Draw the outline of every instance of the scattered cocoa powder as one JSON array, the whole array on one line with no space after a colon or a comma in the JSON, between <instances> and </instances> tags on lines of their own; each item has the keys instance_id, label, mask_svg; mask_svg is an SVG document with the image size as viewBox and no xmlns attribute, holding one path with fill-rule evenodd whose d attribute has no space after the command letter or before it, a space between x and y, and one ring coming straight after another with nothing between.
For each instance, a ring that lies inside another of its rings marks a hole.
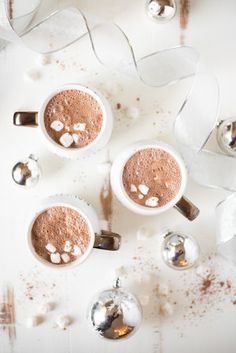
<instances>
[{"instance_id":1,"label":"scattered cocoa powder","mask_svg":"<svg viewBox=\"0 0 236 353\"><path fill-rule=\"evenodd\" d=\"M12 347L16 338L16 329L15 322L16 324L15 311L15 310L14 289L12 287L8 287L7 289L6 287L6 291L3 296L3 301L0 305L0 329L2 329L6 332L7 332L10 343Z\"/></svg>"},{"instance_id":2,"label":"scattered cocoa powder","mask_svg":"<svg viewBox=\"0 0 236 353\"><path fill-rule=\"evenodd\" d=\"M190 9L189 0L180 0L180 23L181 29L186 29L188 24L189 12Z\"/></svg>"},{"instance_id":3,"label":"scattered cocoa powder","mask_svg":"<svg viewBox=\"0 0 236 353\"><path fill-rule=\"evenodd\" d=\"M13 5L14 0L9 0L8 3L8 13L9 19L13 19L13 7L14 3Z\"/></svg>"},{"instance_id":4,"label":"scattered cocoa powder","mask_svg":"<svg viewBox=\"0 0 236 353\"><path fill-rule=\"evenodd\" d=\"M38 272L37 268L33 268L30 273L26 274L22 273L20 273L19 277L21 281L22 286L21 290L25 297L28 301L42 300L44 298L49 298L53 297L54 298L58 291L56 287L56 284L49 278L47 282L46 280L40 276L42 275Z\"/></svg>"},{"instance_id":5,"label":"scattered cocoa powder","mask_svg":"<svg viewBox=\"0 0 236 353\"><path fill-rule=\"evenodd\" d=\"M184 30L186 30L188 23L190 7L189 0L180 0L180 24L181 32L180 39L180 43L183 45L185 41Z\"/></svg>"},{"instance_id":6,"label":"scattered cocoa powder","mask_svg":"<svg viewBox=\"0 0 236 353\"><path fill-rule=\"evenodd\" d=\"M117 103L116 106L117 111L118 110L121 109L121 103Z\"/></svg>"},{"instance_id":7,"label":"scattered cocoa powder","mask_svg":"<svg viewBox=\"0 0 236 353\"><path fill-rule=\"evenodd\" d=\"M208 277L202 280L202 285L200 289L200 291L204 294L206 294L209 288L211 287L212 283L212 278L211 280L210 276L206 276Z\"/></svg>"}]
</instances>

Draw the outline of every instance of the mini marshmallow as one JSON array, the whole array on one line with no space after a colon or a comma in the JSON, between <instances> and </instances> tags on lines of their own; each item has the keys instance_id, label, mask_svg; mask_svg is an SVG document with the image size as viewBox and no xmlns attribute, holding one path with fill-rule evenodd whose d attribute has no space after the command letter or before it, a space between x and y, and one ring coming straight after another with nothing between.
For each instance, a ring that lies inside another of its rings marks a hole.
<instances>
[{"instance_id":1,"label":"mini marshmallow","mask_svg":"<svg viewBox=\"0 0 236 353\"><path fill-rule=\"evenodd\" d=\"M73 132L72 136L75 143L78 143L79 139L79 135L78 135L74 133Z\"/></svg>"},{"instance_id":2,"label":"mini marshmallow","mask_svg":"<svg viewBox=\"0 0 236 353\"><path fill-rule=\"evenodd\" d=\"M54 245L50 243L49 243L44 247L51 253L55 253L56 251L56 249Z\"/></svg>"},{"instance_id":3,"label":"mini marshmallow","mask_svg":"<svg viewBox=\"0 0 236 353\"><path fill-rule=\"evenodd\" d=\"M107 162L103 163L101 163L97 165L97 168L99 173L105 175L109 173L111 168L111 163Z\"/></svg>"},{"instance_id":4,"label":"mini marshmallow","mask_svg":"<svg viewBox=\"0 0 236 353\"><path fill-rule=\"evenodd\" d=\"M39 325L43 322L43 317L39 315L34 315L32 316L27 318L26 325L29 328L35 327Z\"/></svg>"},{"instance_id":5,"label":"mini marshmallow","mask_svg":"<svg viewBox=\"0 0 236 353\"><path fill-rule=\"evenodd\" d=\"M128 107L127 110L127 116L132 119L136 119L139 118L140 114L140 110L138 108L134 107Z\"/></svg>"},{"instance_id":6,"label":"mini marshmallow","mask_svg":"<svg viewBox=\"0 0 236 353\"><path fill-rule=\"evenodd\" d=\"M139 300L142 306L147 306L148 305L150 301L150 297L147 295L140 295L139 298Z\"/></svg>"},{"instance_id":7,"label":"mini marshmallow","mask_svg":"<svg viewBox=\"0 0 236 353\"><path fill-rule=\"evenodd\" d=\"M133 192L137 192L137 187L133 184L131 184L130 187L130 191Z\"/></svg>"},{"instance_id":8,"label":"mini marshmallow","mask_svg":"<svg viewBox=\"0 0 236 353\"><path fill-rule=\"evenodd\" d=\"M145 201L145 205L149 207L156 207L158 204L159 199L156 197L151 197L149 198Z\"/></svg>"},{"instance_id":9,"label":"mini marshmallow","mask_svg":"<svg viewBox=\"0 0 236 353\"><path fill-rule=\"evenodd\" d=\"M166 283L162 282L158 284L157 290L157 294L161 296L167 296L169 293L169 287Z\"/></svg>"},{"instance_id":10,"label":"mini marshmallow","mask_svg":"<svg viewBox=\"0 0 236 353\"><path fill-rule=\"evenodd\" d=\"M140 227L137 232L136 234L137 240L145 240L149 239L152 235L152 233L148 228L144 227Z\"/></svg>"},{"instance_id":11,"label":"mini marshmallow","mask_svg":"<svg viewBox=\"0 0 236 353\"><path fill-rule=\"evenodd\" d=\"M54 304L52 303L47 302L47 303L42 304L40 308L40 312L43 314L45 314L53 310L54 308Z\"/></svg>"},{"instance_id":12,"label":"mini marshmallow","mask_svg":"<svg viewBox=\"0 0 236 353\"><path fill-rule=\"evenodd\" d=\"M72 322L71 318L68 316L67 315L63 316L62 315L60 316L56 319L56 323L57 327L63 330L65 330Z\"/></svg>"},{"instance_id":13,"label":"mini marshmallow","mask_svg":"<svg viewBox=\"0 0 236 353\"><path fill-rule=\"evenodd\" d=\"M143 199L145 197L141 194L139 194L138 197L139 199Z\"/></svg>"},{"instance_id":14,"label":"mini marshmallow","mask_svg":"<svg viewBox=\"0 0 236 353\"><path fill-rule=\"evenodd\" d=\"M211 269L208 267L204 265L201 265L196 268L196 273L199 277L204 278L210 275L211 273Z\"/></svg>"},{"instance_id":15,"label":"mini marshmallow","mask_svg":"<svg viewBox=\"0 0 236 353\"><path fill-rule=\"evenodd\" d=\"M169 316L173 315L174 312L172 304L168 302L166 302L162 304L160 308L161 315L162 313L165 316Z\"/></svg>"},{"instance_id":16,"label":"mini marshmallow","mask_svg":"<svg viewBox=\"0 0 236 353\"><path fill-rule=\"evenodd\" d=\"M65 133L61 136L59 140L60 140L60 142L64 147L68 148L73 142L73 138L70 133L66 132L68 133Z\"/></svg>"},{"instance_id":17,"label":"mini marshmallow","mask_svg":"<svg viewBox=\"0 0 236 353\"><path fill-rule=\"evenodd\" d=\"M54 120L51 124L50 126L53 130L58 132L62 130L64 126L64 124L62 122L58 120Z\"/></svg>"},{"instance_id":18,"label":"mini marshmallow","mask_svg":"<svg viewBox=\"0 0 236 353\"><path fill-rule=\"evenodd\" d=\"M41 72L36 69L32 68L30 69L28 69L24 74L24 78L29 81L36 81L40 79L42 75L41 76Z\"/></svg>"},{"instance_id":19,"label":"mini marshmallow","mask_svg":"<svg viewBox=\"0 0 236 353\"><path fill-rule=\"evenodd\" d=\"M70 241L66 241L64 247L64 251L66 252L70 252L72 250L72 246Z\"/></svg>"},{"instance_id":20,"label":"mini marshmallow","mask_svg":"<svg viewBox=\"0 0 236 353\"><path fill-rule=\"evenodd\" d=\"M149 190L149 189L146 185L142 184L141 183L138 187L139 191L144 195L147 195Z\"/></svg>"},{"instance_id":21,"label":"mini marshmallow","mask_svg":"<svg viewBox=\"0 0 236 353\"><path fill-rule=\"evenodd\" d=\"M76 245L74 245L72 255L77 256L81 255L82 253L80 248Z\"/></svg>"},{"instance_id":22,"label":"mini marshmallow","mask_svg":"<svg viewBox=\"0 0 236 353\"><path fill-rule=\"evenodd\" d=\"M68 263L70 261L70 257L67 253L63 253L61 256L62 259L64 263Z\"/></svg>"},{"instance_id":23,"label":"mini marshmallow","mask_svg":"<svg viewBox=\"0 0 236 353\"><path fill-rule=\"evenodd\" d=\"M37 63L42 66L43 66L47 65L51 63L51 59L50 55L46 54L40 54L36 59Z\"/></svg>"},{"instance_id":24,"label":"mini marshmallow","mask_svg":"<svg viewBox=\"0 0 236 353\"><path fill-rule=\"evenodd\" d=\"M61 262L61 258L59 253L57 252L58 253L54 253L50 255L50 259L52 263L57 264L59 264Z\"/></svg>"},{"instance_id":25,"label":"mini marshmallow","mask_svg":"<svg viewBox=\"0 0 236 353\"><path fill-rule=\"evenodd\" d=\"M77 123L76 125L75 123L73 127L75 131L85 131L86 125L85 123Z\"/></svg>"},{"instance_id":26,"label":"mini marshmallow","mask_svg":"<svg viewBox=\"0 0 236 353\"><path fill-rule=\"evenodd\" d=\"M121 266L119 267L114 270L112 270L112 275L113 273L114 277L118 278L124 276L126 276L128 273L127 269L123 266Z\"/></svg>"}]
</instances>

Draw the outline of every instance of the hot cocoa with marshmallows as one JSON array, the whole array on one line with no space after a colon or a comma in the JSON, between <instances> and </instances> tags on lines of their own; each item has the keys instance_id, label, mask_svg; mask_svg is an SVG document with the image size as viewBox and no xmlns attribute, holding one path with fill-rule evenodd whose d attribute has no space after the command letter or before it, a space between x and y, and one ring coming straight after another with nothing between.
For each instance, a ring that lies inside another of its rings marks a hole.
<instances>
[{"instance_id":1,"label":"hot cocoa with marshmallows","mask_svg":"<svg viewBox=\"0 0 236 353\"><path fill-rule=\"evenodd\" d=\"M90 229L84 217L78 212L71 208L62 206L56 206L45 210L37 217L32 226L31 235L32 244L35 251L40 257L49 262L56 265L63 265L74 261L83 255L88 249L90 241Z\"/></svg>"},{"instance_id":2,"label":"hot cocoa with marshmallows","mask_svg":"<svg viewBox=\"0 0 236 353\"><path fill-rule=\"evenodd\" d=\"M97 137L101 130L103 122L103 116L102 109L98 101L88 93L77 89L69 89L57 93L47 104L44 114L44 122L46 130L51 139L55 141L58 144L66 148L81 148L86 146L93 142Z\"/></svg>"},{"instance_id":3,"label":"hot cocoa with marshmallows","mask_svg":"<svg viewBox=\"0 0 236 353\"><path fill-rule=\"evenodd\" d=\"M144 149L137 151L126 163L124 168L122 177L125 190L130 199L142 206L152 208L156 208L161 207L169 203L176 196L180 189L182 180L181 171L178 163L174 157L171 154L160 148L144 148Z\"/></svg>"}]
</instances>

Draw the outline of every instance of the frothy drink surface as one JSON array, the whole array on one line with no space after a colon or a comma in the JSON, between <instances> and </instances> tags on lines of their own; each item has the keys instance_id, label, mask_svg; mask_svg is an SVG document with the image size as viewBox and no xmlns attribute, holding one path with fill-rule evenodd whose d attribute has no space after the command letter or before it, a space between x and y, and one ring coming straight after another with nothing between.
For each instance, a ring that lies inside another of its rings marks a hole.
<instances>
[{"instance_id":1,"label":"frothy drink surface","mask_svg":"<svg viewBox=\"0 0 236 353\"><path fill-rule=\"evenodd\" d=\"M164 206L168 203L175 197L179 190L181 185L181 170L176 160L167 152L158 148L146 148L135 153L127 162L123 171L123 185L128 195L132 200L141 205L147 207L151 207L151 208Z\"/></svg>"},{"instance_id":2,"label":"frothy drink surface","mask_svg":"<svg viewBox=\"0 0 236 353\"><path fill-rule=\"evenodd\" d=\"M43 212L36 218L31 231L32 244L37 254L44 259L54 264L60 265L74 261L85 253L89 245L90 239L90 231L87 223L80 213L68 207L51 207Z\"/></svg>"},{"instance_id":3,"label":"frothy drink surface","mask_svg":"<svg viewBox=\"0 0 236 353\"><path fill-rule=\"evenodd\" d=\"M76 89L72 89L63 91L57 94L50 100L45 109L44 118L45 125L48 135L57 143L67 148L80 148L86 146L96 139L101 130L103 122L103 116L101 107L95 98L94 98L89 94Z\"/></svg>"}]
</instances>

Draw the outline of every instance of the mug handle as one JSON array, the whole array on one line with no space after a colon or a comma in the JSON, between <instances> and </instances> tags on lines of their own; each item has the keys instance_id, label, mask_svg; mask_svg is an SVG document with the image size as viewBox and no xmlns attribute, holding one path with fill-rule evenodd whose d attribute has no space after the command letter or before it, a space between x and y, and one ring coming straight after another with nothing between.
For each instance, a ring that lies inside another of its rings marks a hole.
<instances>
[{"instance_id":1,"label":"mug handle","mask_svg":"<svg viewBox=\"0 0 236 353\"><path fill-rule=\"evenodd\" d=\"M22 126L33 127L37 127L38 125L38 112L15 112L13 118L13 124L16 126Z\"/></svg>"},{"instance_id":2,"label":"mug handle","mask_svg":"<svg viewBox=\"0 0 236 353\"><path fill-rule=\"evenodd\" d=\"M106 250L115 251L119 250L121 242L121 237L119 234L104 230L103 231L102 229L101 234L95 234L95 239L94 248L99 249Z\"/></svg>"},{"instance_id":3,"label":"mug handle","mask_svg":"<svg viewBox=\"0 0 236 353\"><path fill-rule=\"evenodd\" d=\"M177 204L173 207L175 208L184 216L189 220L192 221L199 215L200 211L189 199L184 196L176 203Z\"/></svg>"}]
</instances>

